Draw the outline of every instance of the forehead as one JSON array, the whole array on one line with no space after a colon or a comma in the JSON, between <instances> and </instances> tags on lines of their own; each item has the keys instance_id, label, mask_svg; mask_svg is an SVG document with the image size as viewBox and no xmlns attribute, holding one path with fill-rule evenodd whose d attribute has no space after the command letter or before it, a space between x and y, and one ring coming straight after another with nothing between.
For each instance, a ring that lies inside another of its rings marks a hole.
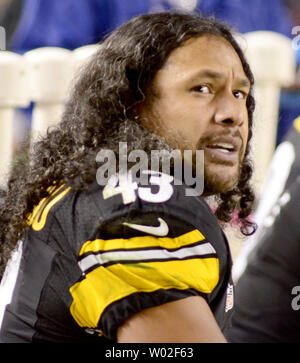
<instances>
[{"instance_id":1,"label":"forehead","mask_svg":"<svg viewBox=\"0 0 300 363\"><path fill-rule=\"evenodd\" d=\"M158 73L161 71L166 74L171 73L176 74L176 77L192 75L194 71L197 72L203 68L220 72L225 74L229 72L239 78L247 79L240 59L234 48L232 46L225 38L207 34L196 38L192 38L188 40L181 46L172 51L168 57L164 65Z\"/></svg>"}]
</instances>

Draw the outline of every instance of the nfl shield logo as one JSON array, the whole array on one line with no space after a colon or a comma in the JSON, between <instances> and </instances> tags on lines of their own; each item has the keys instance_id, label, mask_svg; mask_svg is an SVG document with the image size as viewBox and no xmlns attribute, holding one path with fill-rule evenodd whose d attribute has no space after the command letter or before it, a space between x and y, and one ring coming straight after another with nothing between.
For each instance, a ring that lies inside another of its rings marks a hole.
<instances>
[{"instance_id":1,"label":"nfl shield logo","mask_svg":"<svg viewBox=\"0 0 300 363\"><path fill-rule=\"evenodd\" d=\"M228 284L227 291L226 304L225 308L225 312L228 312L231 308L232 310L234 302L233 289L233 284Z\"/></svg>"}]
</instances>

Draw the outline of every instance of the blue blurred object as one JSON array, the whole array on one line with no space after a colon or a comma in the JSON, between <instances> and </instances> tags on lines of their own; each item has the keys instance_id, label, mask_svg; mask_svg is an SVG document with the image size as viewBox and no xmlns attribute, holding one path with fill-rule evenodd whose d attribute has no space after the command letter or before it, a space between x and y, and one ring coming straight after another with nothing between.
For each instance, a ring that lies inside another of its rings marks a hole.
<instances>
[{"instance_id":1,"label":"blue blurred object","mask_svg":"<svg viewBox=\"0 0 300 363\"><path fill-rule=\"evenodd\" d=\"M24 53L28 50L44 46L54 46L72 49L85 45L99 42L103 36L132 17L142 13L147 13L153 9L159 9L161 10L169 8L167 2L160 0L65 0L24 0L22 12L20 20L10 45L10 50L20 53Z\"/></svg>"},{"instance_id":2,"label":"blue blurred object","mask_svg":"<svg viewBox=\"0 0 300 363\"><path fill-rule=\"evenodd\" d=\"M298 89L298 91L288 90L282 90L281 92L280 101L279 118L277 134L277 140L276 144L279 145L283 140L287 133L290 129L293 124L293 122L300 114L300 93Z\"/></svg>"},{"instance_id":3,"label":"blue blurred object","mask_svg":"<svg viewBox=\"0 0 300 363\"><path fill-rule=\"evenodd\" d=\"M88 44L97 43L106 34L132 17L142 13L164 10L181 6L185 3L179 0L62 0L23 0L23 8L19 23L10 44L10 50L23 53L31 49L43 46L57 46L72 49ZM230 23L240 32L247 32L257 30L272 30L291 37L291 21L282 0L203 0L198 0L198 10L208 15L214 14L218 18Z\"/></svg>"},{"instance_id":4,"label":"blue blurred object","mask_svg":"<svg viewBox=\"0 0 300 363\"><path fill-rule=\"evenodd\" d=\"M297 70L298 75L295 80L295 85L289 89L284 89L281 91L280 100L279 118L277 134L277 146L283 140L287 133L291 128L294 120L300 115L300 48L295 51Z\"/></svg>"},{"instance_id":5,"label":"blue blurred object","mask_svg":"<svg viewBox=\"0 0 300 363\"><path fill-rule=\"evenodd\" d=\"M217 18L225 21L234 26L239 32L243 33L260 30L265 30L277 32L287 36L291 38L292 21L283 0L233 0L200 0L198 7L204 14L210 15L214 14Z\"/></svg>"}]
</instances>

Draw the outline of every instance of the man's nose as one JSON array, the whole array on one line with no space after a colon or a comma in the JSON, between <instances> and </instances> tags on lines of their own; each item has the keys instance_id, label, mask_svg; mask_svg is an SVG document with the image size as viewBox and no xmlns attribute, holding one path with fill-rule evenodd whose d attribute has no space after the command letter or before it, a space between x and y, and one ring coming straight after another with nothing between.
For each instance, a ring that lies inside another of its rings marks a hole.
<instances>
[{"instance_id":1,"label":"man's nose","mask_svg":"<svg viewBox=\"0 0 300 363\"><path fill-rule=\"evenodd\" d=\"M247 115L245 102L242 102L242 100L237 99L233 93L228 93L226 94L220 95L216 102L216 107L214 117L214 121L219 124L231 126L241 126L246 120L246 115Z\"/></svg>"}]
</instances>

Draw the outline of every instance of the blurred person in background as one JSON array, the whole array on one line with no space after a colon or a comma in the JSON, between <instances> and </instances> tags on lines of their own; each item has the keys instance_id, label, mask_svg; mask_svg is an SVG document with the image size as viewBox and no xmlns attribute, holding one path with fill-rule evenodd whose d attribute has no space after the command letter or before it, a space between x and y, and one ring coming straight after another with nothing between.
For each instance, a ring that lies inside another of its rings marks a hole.
<instances>
[{"instance_id":1,"label":"blurred person in background","mask_svg":"<svg viewBox=\"0 0 300 363\"><path fill-rule=\"evenodd\" d=\"M299 221L300 211L300 116L295 122L276 151L270 169L270 173L263 190L263 196L257 208L258 221L258 231L247 243L236 260L233 271L236 282L235 299L235 311L232 328L227 331L227 338L230 342L243 343L291 343L300 342L300 266L299 262L300 250L300 225Z\"/></svg>"}]
</instances>

